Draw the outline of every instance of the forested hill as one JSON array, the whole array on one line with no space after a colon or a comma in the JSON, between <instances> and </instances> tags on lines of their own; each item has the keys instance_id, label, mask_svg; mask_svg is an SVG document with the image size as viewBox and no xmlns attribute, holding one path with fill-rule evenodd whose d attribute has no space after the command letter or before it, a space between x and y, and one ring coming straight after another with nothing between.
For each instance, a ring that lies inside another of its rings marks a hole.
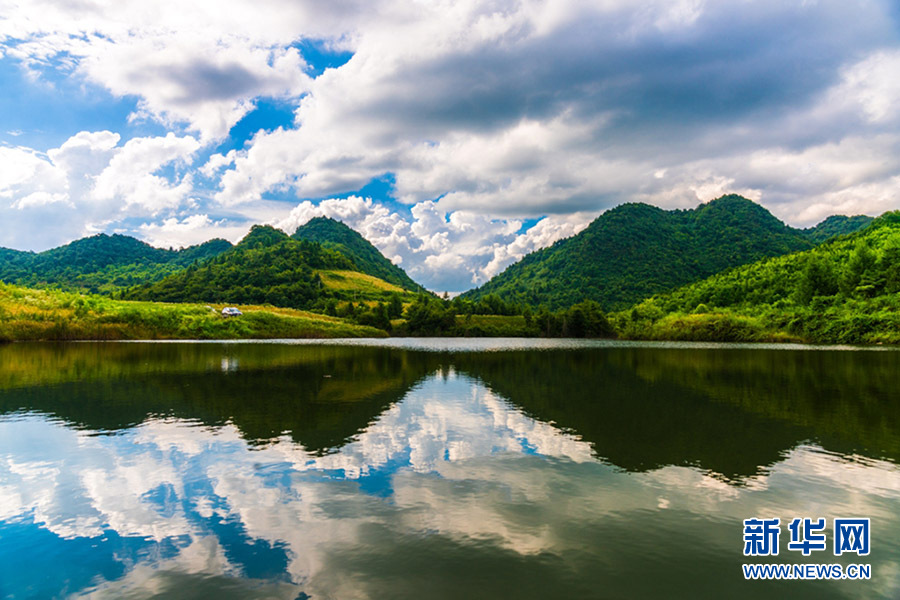
<instances>
[{"instance_id":1,"label":"forested hill","mask_svg":"<svg viewBox=\"0 0 900 600\"><path fill-rule=\"evenodd\" d=\"M324 247L317 242L293 239L274 227L256 225L234 248L201 264L194 264L155 283L131 288L120 295L122 299L174 302L198 302L244 304L269 304L279 307L307 309L312 308L326 308L328 303L338 300L362 301L388 298L392 293L403 292L400 288L359 273L352 260L340 252Z\"/></svg>"},{"instance_id":2,"label":"forested hill","mask_svg":"<svg viewBox=\"0 0 900 600\"><path fill-rule=\"evenodd\" d=\"M56 286L68 289L77 289L95 292L108 292L121 287L149 281L156 281L196 261L202 261L218 255L232 247L226 240L216 239L201 244L178 250L156 248L129 236L99 234L78 240L66 245L39 253L0 249L0 281L34 287Z\"/></svg>"},{"instance_id":3,"label":"forested hill","mask_svg":"<svg viewBox=\"0 0 900 600\"><path fill-rule=\"evenodd\" d=\"M900 343L900 215L900 211L882 215L863 231L832 239L806 252L765 259L724 272L649 299L618 315L620 330L626 337L731 341L760 341L796 338L823 343Z\"/></svg>"},{"instance_id":4,"label":"forested hill","mask_svg":"<svg viewBox=\"0 0 900 600\"><path fill-rule=\"evenodd\" d=\"M624 204L606 212L575 236L528 255L480 287L466 293L462 297L475 300L494 293L506 301L558 309L589 299L596 301L606 310L622 309L654 294L702 279L720 271L766 257L777 256L814 247L814 243L803 231L789 227L761 206L741 196L727 195L690 210L665 210L641 203Z\"/></svg>"},{"instance_id":5,"label":"forested hill","mask_svg":"<svg viewBox=\"0 0 900 600\"><path fill-rule=\"evenodd\" d=\"M835 215L829 217L814 227L802 230L806 237L815 243L821 243L835 236L849 234L863 229L872 223L873 217L862 215L849 216L839 215Z\"/></svg>"},{"instance_id":6,"label":"forested hill","mask_svg":"<svg viewBox=\"0 0 900 600\"><path fill-rule=\"evenodd\" d=\"M360 234L343 223L327 217L316 217L297 229L292 238L299 240L306 240L320 243L323 247L338 251L352 259L356 267L361 272L376 277L410 291L420 291L424 289L409 277L404 270L392 263L374 246Z\"/></svg>"}]
</instances>

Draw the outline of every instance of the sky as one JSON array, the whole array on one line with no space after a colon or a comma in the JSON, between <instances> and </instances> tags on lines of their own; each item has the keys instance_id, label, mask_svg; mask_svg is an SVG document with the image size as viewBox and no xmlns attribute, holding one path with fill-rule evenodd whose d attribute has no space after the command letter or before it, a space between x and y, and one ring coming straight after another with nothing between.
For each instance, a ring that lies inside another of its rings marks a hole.
<instances>
[{"instance_id":1,"label":"sky","mask_svg":"<svg viewBox=\"0 0 900 600\"><path fill-rule=\"evenodd\" d=\"M98 232L130 234L154 245L180 247L220 236L236 242L256 223L273 224L289 233L314 216L330 216L351 225L429 290L457 292L477 286L526 254L580 231L605 210L625 202L645 202L664 208L689 208L730 192L750 197L793 226L811 226L832 214L877 214L900 208L900 7L896 0L595 0L314 1L310 0L0 0L0 247L40 251Z\"/></svg>"}]
</instances>

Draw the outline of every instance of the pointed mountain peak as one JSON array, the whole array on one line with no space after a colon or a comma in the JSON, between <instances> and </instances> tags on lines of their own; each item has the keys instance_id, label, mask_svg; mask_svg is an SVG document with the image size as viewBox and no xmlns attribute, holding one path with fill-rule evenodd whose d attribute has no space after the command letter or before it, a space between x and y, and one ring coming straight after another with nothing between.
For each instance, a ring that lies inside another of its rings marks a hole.
<instances>
[{"instance_id":1,"label":"pointed mountain peak","mask_svg":"<svg viewBox=\"0 0 900 600\"><path fill-rule=\"evenodd\" d=\"M380 278L408 290L418 291L424 289L416 283L399 267L395 265L361 234L344 223L328 217L315 217L297 229L291 238L318 242L327 248L339 251L350 258L361 272Z\"/></svg>"},{"instance_id":2,"label":"pointed mountain peak","mask_svg":"<svg viewBox=\"0 0 900 600\"><path fill-rule=\"evenodd\" d=\"M790 228L760 205L739 195L730 194L688 210L668 210L642 203L624 204L604 212L588 227L572 237L530 254L481 286L464 294L464 298L477 299L494 293L504 300L538 306L542 304L552 309L564 308L586 299L596 300L607 310L622 309L646 297L700 279L717 272L762 258L807 249L813 245L799 230Z\"/></svg>"}]
</instances>

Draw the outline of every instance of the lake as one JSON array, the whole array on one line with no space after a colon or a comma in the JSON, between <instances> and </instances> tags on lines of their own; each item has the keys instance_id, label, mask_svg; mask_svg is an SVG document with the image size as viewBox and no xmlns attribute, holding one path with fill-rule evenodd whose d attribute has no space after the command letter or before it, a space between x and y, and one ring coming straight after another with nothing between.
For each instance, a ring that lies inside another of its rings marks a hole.
<instances>
[{"instance_id":1,"label":"lake","mask_svg":"<svg viewBox=\"0 0 900 600\"><path fill-rule=\"evenodd\" d=\"M252 343L25 343L0 346L0 598L517 598L898 598L900 586L900 352L842 348L513 340L389 340L385 341ZM871 564L869 580L745 581L742 564ZM833 553L834 518L870 518L870 554ZM745 556L744 519L781 519L778 556ZM826 519L827 548L809 554L787 548L793 518Z\"/></svg>"}]
</instances>

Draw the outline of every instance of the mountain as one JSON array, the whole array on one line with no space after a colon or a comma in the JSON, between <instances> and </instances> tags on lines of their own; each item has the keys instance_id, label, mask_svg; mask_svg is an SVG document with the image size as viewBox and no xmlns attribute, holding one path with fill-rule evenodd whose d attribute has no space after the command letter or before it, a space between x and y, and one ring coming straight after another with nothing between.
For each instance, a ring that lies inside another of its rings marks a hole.
<instances>
[{"instance_id":1,"label":"mountain","mask_svg":"<svg viewBox=\"0 0 900 600\"><path fill-rule=\"evenodd\" d=\"M352 269L351 261L342 255L324 249L317 243L296 241L274 227L255 225L241 241L230 250L199 265L192 265L157 282L130 289L122 295L123 299L164 301L169 302L222 302L240 304L270 304L283 307L306 308L318 297L317 285L313 269L320 268Z\"/></svg>"},{"instance_id":2,"label":"mountain","mask_svg":"<svg viewBox=\"0 0 900 600\"><path fill-rule=\"evenodd\" d=\"M297 308L325 308L330 301L358 301L389 300L393 294L403 294L404 290L390 283L360 272L352 260L340 252L313 241L293 239L281 231L270 226L255 225L241 241L230 250L203 263L196 263L155 283L132 288L122 294L123 299L175 302L200 302L242 304L269 304L280 307Z\"/></svg>"},{"instance_id":3,"label":"mountain","mask_svg":"<svg viewBox=\"0 0 900 600\"><path fill-rule=\"evenodd\" d=\"M802 230L806 237L815 243L821 243L835 236L849 234L863 229L871 224L874 219L870 216L864 215L847 216L841 215L835 215L829 217L814 227Z\"/></svg>"},{"instance_id":4,"label":"mountain","mask_svg":"<svg viewBox=\"0 0 900 600\"><path fill-rule=\"evenodd\" d=\"M100 234L78 240L66 245L39 253L0 249L0 281L35 287L55 286L94 292L110 292L117 288L160 279L196 261L203 260L216 256L232 247L226 240L217 239L179 250L157 248L129 236Z\"/></svg>"},{"instance_id":5,"label":"mountain","mask_svg":"<svg viewBox=\"0 0 900 600\"><path fill-rule=\"evenodd\" d=\"M763 257L780 255L811 248L814 244L801 231L787 226L758 204L737 195L727 195L690 210L665 210L642 203L628 203L607 211L576 236L559 241L551 246L528 255L480 287L465 293L462 297L475 300L493 293L505 300L558 309L589 299L599 302L605 310L621 309L654 294Z\"/></svg>"},{"instance_id":6,"label":"mountain","mask_svg":"<svg viewBox=\"0 0 900 600\"><path fill-rule=\"evenodd\" d=\"M797 340L824 343L900 343L900 215L899 211L882 215L865 229L849 235L837 237L804 252L766 259L723 272L649 299L616 316L618 328L627 337L662 339L737 341Z\"/></svg>"},{"instance_id":7,"label":"mountain","mask_svg":"<svg viewBox=\"0 0 900 600\"><path fill-rule=\"evenodd\" d=\"M341 222L327 217L315 217L295 231L292 237L298 240L306 240L320 243L323 247L336 250L351 258L358 271L378 278L410 291L420 291L424 289L409 277L404 270L395 265L359 233Z\"/></svg>"}]
</instances>

